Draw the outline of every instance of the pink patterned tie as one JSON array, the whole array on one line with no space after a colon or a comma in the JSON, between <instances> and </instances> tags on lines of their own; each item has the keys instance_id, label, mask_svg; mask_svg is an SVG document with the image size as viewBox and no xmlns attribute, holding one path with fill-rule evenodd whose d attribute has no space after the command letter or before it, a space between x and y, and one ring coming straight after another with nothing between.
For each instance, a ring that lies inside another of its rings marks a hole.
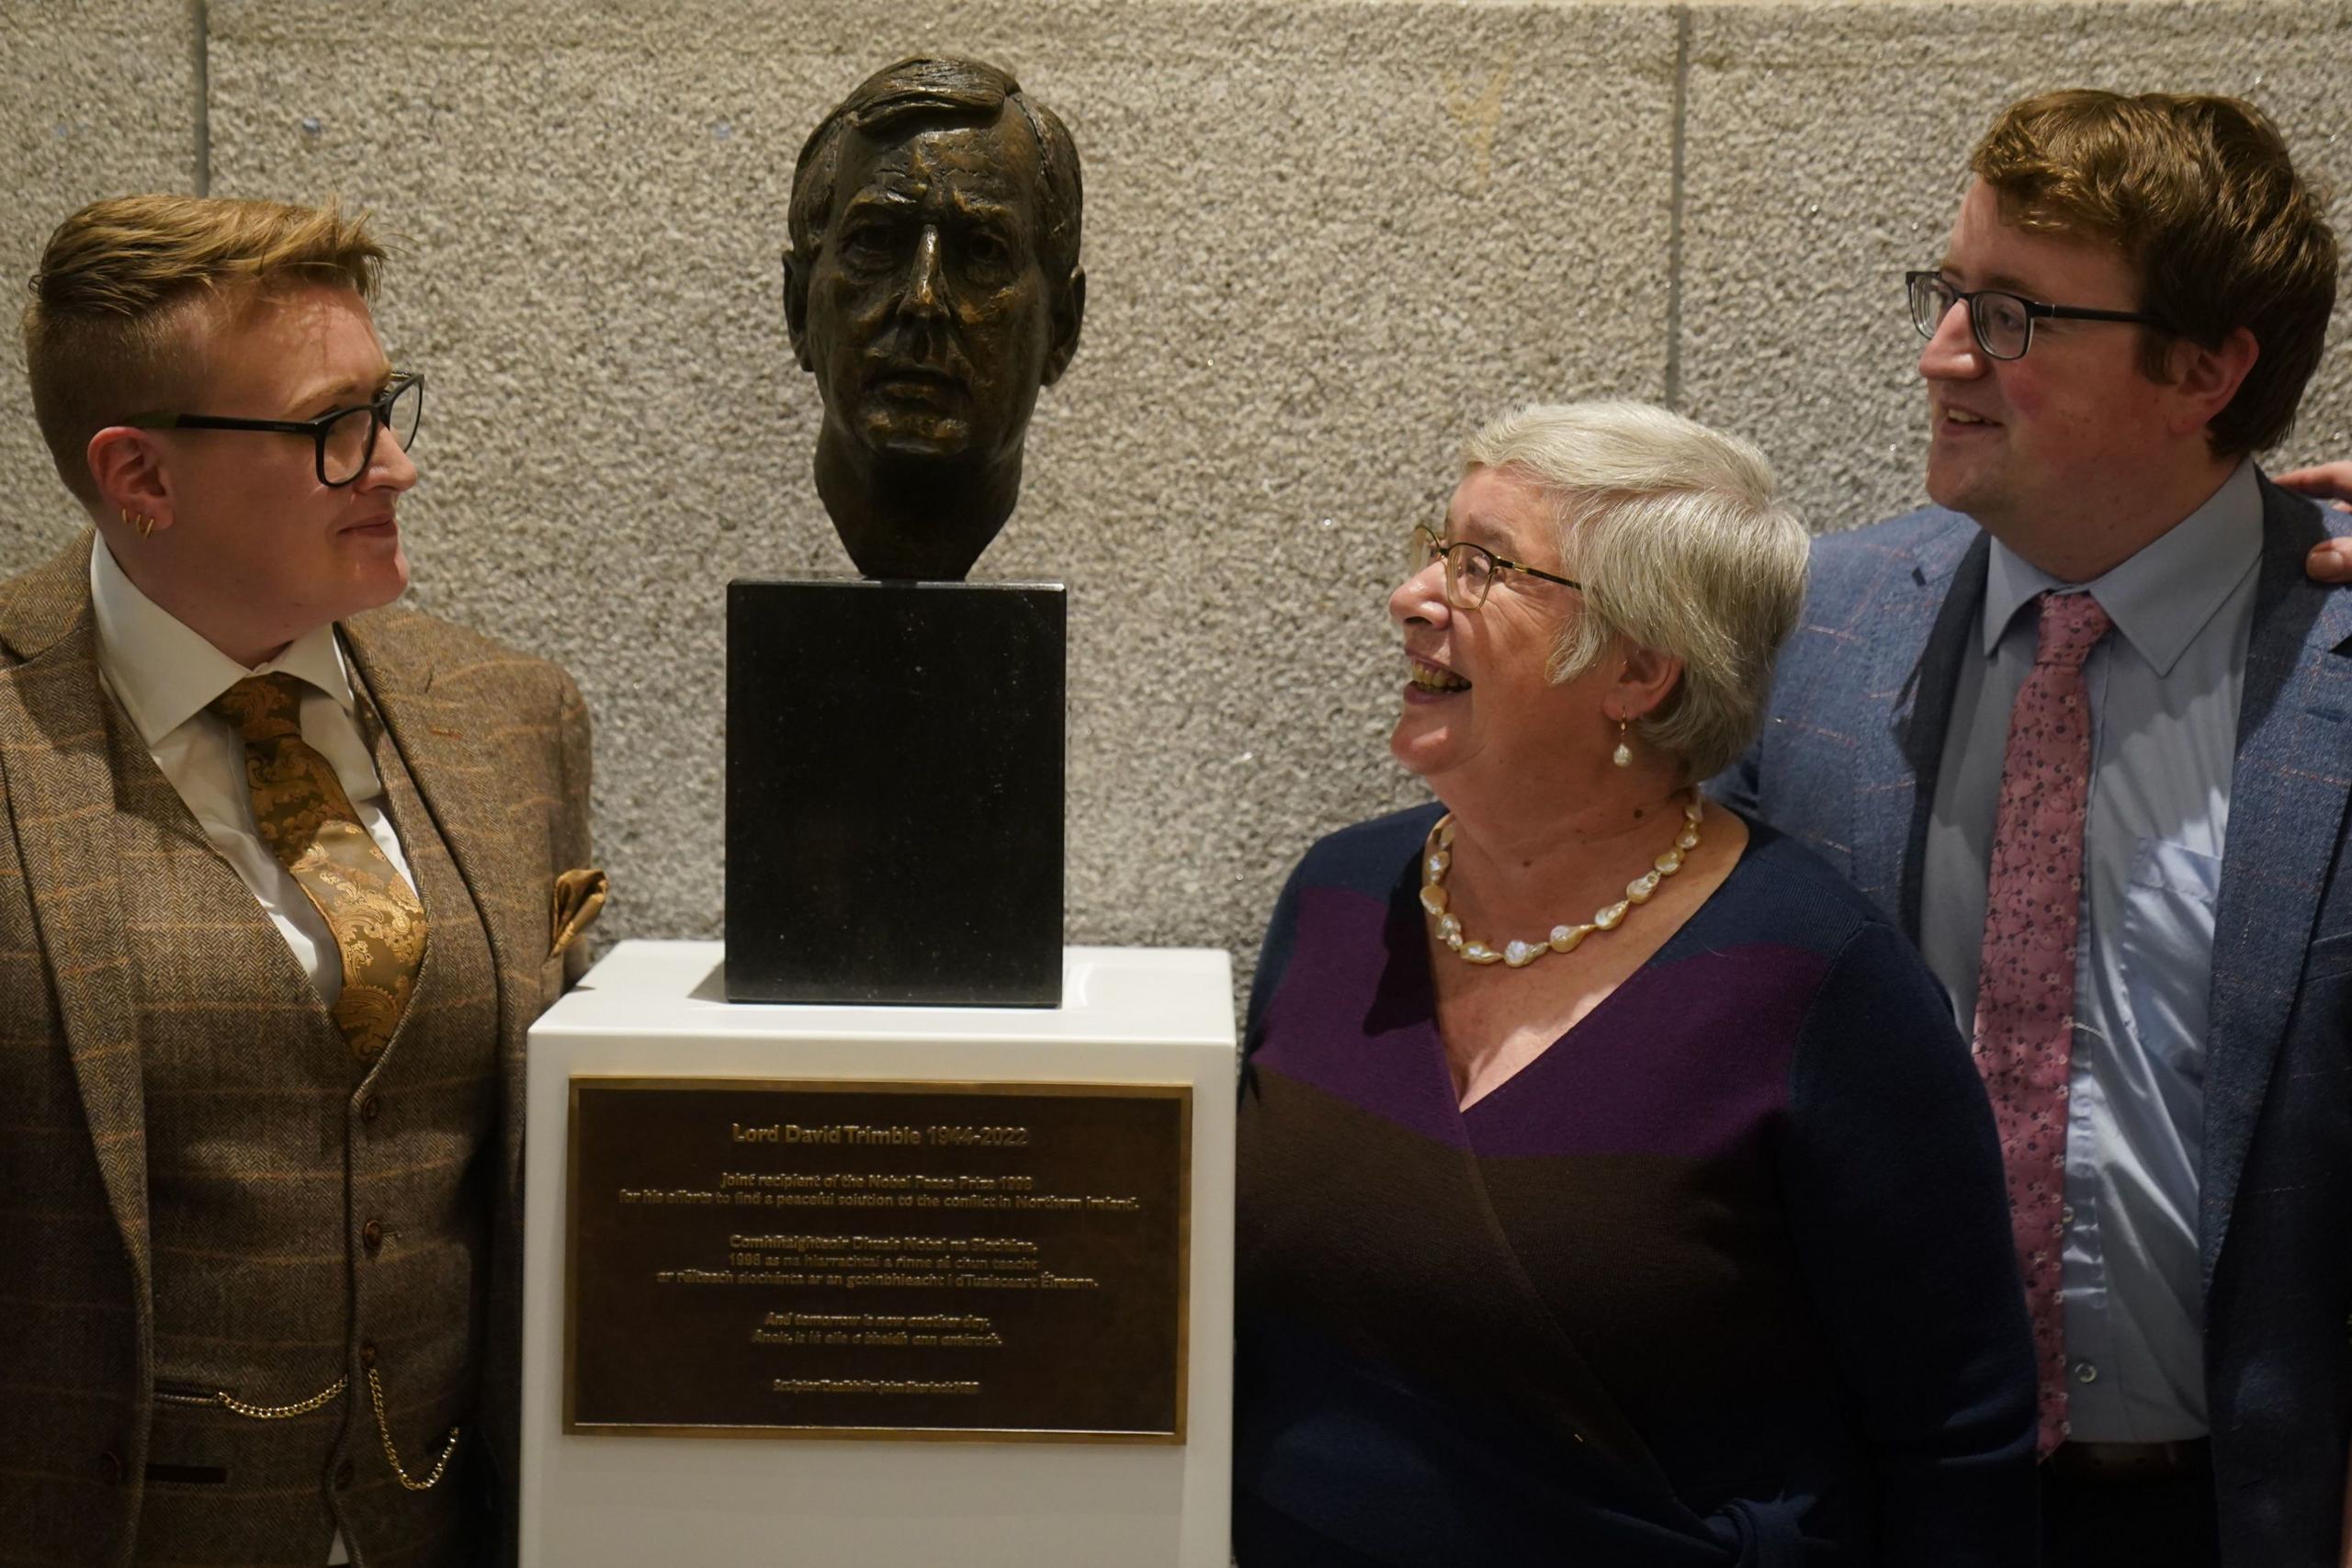
<instances>
[{"instance_id":1,"label":"pink patterned tie","mask_svg":"<svg viewBox=\"0 0 2352 1568\"><path fill-rule=\"evenodd\" d=\"M2016 696L2007 736L1989 871L1973 1052L1992 1101L2003 1149L2015 1240L2031 1319L2039 1374L2038 1452L2048 1454L2066 1437L2066 1361L2060 1297L2064 1237L2062 1202L2084 836L2091 752L2089 705L2081 666L2113 623L2089 593L2044 594L2040 597L2040 634L2035 663Z\"/></svg>"}]
</instances>

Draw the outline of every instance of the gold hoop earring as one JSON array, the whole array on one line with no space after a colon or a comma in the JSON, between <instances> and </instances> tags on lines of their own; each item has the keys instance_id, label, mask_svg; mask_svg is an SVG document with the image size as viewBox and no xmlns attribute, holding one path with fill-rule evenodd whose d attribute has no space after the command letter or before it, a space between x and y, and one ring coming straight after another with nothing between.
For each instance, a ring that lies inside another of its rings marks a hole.
<instances>
[{"instance_id":1,"label":"gold hoop earring","mask_svg":"<svg viewBox=\"0 0 2352 1568\"><path fill-rule=\"evenodd\" d=\"M1630 767L1633 761L1633 754L1626 739L1627 721L1621 718L1619 722L1619 740L1611 755L1611 763L1620 768Z\"/></svg>"}]
</instances>

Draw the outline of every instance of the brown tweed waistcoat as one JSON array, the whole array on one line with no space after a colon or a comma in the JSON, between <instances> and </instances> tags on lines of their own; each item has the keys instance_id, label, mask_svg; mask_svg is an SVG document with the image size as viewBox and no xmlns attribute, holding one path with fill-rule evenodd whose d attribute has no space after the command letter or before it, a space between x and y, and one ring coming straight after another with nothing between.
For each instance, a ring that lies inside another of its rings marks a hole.
<instances>
[{"instance_id":1,"label":"brown tweed waistcoat","mask_svg":"<svg viewBox=\"0 0 2352 1568\"><path fill-rule=\"evenodd\" d=\"M204 961L228 950L212 932L185 943L133 926L154 919L125 843L172 848L155 789L172 793L98 683L85 536L40 569L0 585L0 1562L123 1568L151 1554L138 1540L156 1442L180 1442L179 1406L158 1406L154 1390L180 1360L209 1375L261 1375L229 1347L198 1348L198 1313L180 1287L204 1279L155 1244L185 1245L187 1187L171 1174L192 1142L186 1106L164 1110L151 1162L147 1087L193 1084L194 1063L147 1063L197 1024L169 1016L318 1005L289 953L255 965ZM437 841L447 865L419 872L428 908L470 901L487 942L487 971L454 964L438 1007L481 1009L492 1024L454 1056L488 1054L490 1111L441 1107L425 1117L480 1150L469 1168L447 1141L362 1157L330 1197L339 1228L330 1246L221 1231L221 1252L344 1251L347 1318L306 1327L316 1301L278 1303L254 1338L380 1339L388 1410L404 1463L429 1466L440 1433L458 1421L497 1486L503 1532L512 1532L517 1424L523 1045L528 1024L588 958L586 943L554 950L549 915L558 876L588 864L587 716L561 671L422 615L381 610L342 625L357 685L370 696L396 765L383 768L404 846ZM388 1509L416 1500L389 1484L360 1380L306 1442L302 1554L327 1540L317 1484L351 1461L355 1484L335 1496L363 1552ZM404 1369L399 1335L444 1336L414 1281L435 1257L485 1317L458 1373L445 1349ZM472 1066L403 1078L405 1042L385 1056L374 1132L390 1134L433 1099L435 1077L467 1077ZM332 1169L321 1095L305 1122L261 1129L269 1156ZM457 1221L415 1225L406 1208L442 1183L486 1235L410 1257L417 1235L463 1235ZM218 863L202 874L240 918L259 909L234 873ZM368 1254L362 1226L374 1211L387 1215L380 1251ZM366 1094L356 1081L342 1091L364 1132ZM262 1400L302 1378L288 1377L235 1395ZM151 1224L151 1163L160 1179ZM317 1038L288 1031L298 1051Z\"/></svg>"},{"instance_id":2,"label":"brown tweed waistcoat","mask_svg":"<svg viewBox=\"0 0 2352 1568\"><path fill-rule=\"evenodd\" d=\"M318 1568L336 1527L364 1568L451 1561L469 1499L458 1471L423 1494L398 1485L374 1425L359 1348L374 1346L395 1444L411 1475L422 1480L451 1426L473 1426L491 1208L482 1158L496 1133L495 996L492 961L478 917L395 749L375 728L374 758L431 931L415 995L373 1067L356 1058L279 932L210 845L161 773L135 767L141 741L126 724L111 726L121 787L116 821L139 912L128 924L145 1089L158 1400L148 1454L137 1561ZM257 1407L298 1405L348 1374L345 1395L300 1416L264 1422L198 1401L219 1390Z\"/></svg>"}]
</instances>

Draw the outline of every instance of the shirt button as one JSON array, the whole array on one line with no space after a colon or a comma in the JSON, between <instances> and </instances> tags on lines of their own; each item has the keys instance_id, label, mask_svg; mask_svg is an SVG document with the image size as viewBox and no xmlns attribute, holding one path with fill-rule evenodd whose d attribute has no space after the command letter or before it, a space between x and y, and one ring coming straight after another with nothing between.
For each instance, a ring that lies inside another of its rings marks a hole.
<instances>
[{"instance_id":1,"label":"shirt button","mask_svg":"<svg viewBox=\"0 0 2352 1568\"><path fill-rule=\"evenodd\" d=\"M2060 1211L2060 1217L2062 1224L2070 1225L2075 1223L2075 1213L2074 1207L2070 1204L2063 1205Z\"/></svg>"},{"instance_id":2,"label":"shirt button","mask_svg":"<svg viewBox=\"0 0 2352 1568\"><path fill-rule=\"evenodd\" d=\"M383 1228L379 1220L370 1218L361 1227L361 1237L365 1249L372 1256L379 1251L383 1237Z\"/></svg>"},{"instance_id":3,"label":"shirt button","mask_svg":"<svg viewBox=\"0 0 2352 1568\"><path fill-rule=\"evenodd\" d=\"M2094 1382L2098 1377L2098 1370L2094 1364L2086 1360L2075 1362L2073 1370L2075 1381L2086 1385Z\"/></svg>"},{"instance_id":4,"label":"shirt button","mask_svg":"<svg viewBox=\"0 0 2352 1568\"><path fill-rule=\"evenodd\" d=\"M369 1094L363 1099L359 1108L361 1118L364 1122L373 1122L378 1120L381 1110L379 1098L374 1094Z\"/></svg>"}]
</instances>

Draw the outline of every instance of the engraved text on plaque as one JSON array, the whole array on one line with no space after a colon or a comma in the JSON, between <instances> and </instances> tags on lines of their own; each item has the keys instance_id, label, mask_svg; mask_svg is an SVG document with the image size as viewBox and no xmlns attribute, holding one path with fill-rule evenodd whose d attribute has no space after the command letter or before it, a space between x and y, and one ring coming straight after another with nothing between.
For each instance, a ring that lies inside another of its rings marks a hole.
<instances>
[{"instance_id":1,"label":"engraved text on plaque","mask_svg":"<svg viewBox=\"0 0 2352 1568\"><path fill-rule=\"evenodd\" d=\"M1187 1087L574 1077L570 1132L566 1427L567 1432L1182 1441L1191 1089Z\"/></svg>"}]
</instances>

